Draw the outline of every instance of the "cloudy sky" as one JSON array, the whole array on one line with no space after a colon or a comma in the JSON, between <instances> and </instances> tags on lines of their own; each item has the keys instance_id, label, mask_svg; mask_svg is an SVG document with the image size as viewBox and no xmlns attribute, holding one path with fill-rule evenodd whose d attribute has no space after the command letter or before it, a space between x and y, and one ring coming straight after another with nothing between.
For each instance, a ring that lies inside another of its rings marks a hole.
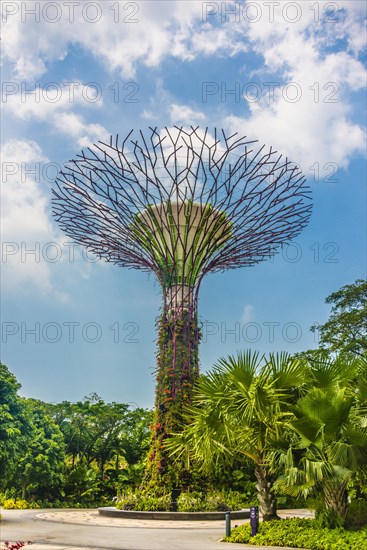
<instances>
[{"instance_id":1,"label":"cloudy sky","mask_svg":"<svg viewBox=\"0 0 367 550\"><path fill-rule=\"evenodd\" d=\"M300 165L313 191L314 210L309 225L292 245L284 247L273 261L208 277L203 283L199 305L204 337L201 346L201 368L205 371L221 356L249 347L262 351L283 350L294 352L318 346L309 326L326 320L330 311L323 300L331 292L366 275L365 100L365 5L363 1L236 2L164 1L2 1L3 28L2 147L2 359L21 381L23 395L50 401L76 400L93 391L107 400L130 402L149 407L153 404L154 386L155 324L161 300L155 277L96 261L87 251L73 245L52 220L50 202L52 185L59 168L83 148L116 132L122 137L132 129L197 125L234 131L273 146Z\"/></svg>"}]
</instances>

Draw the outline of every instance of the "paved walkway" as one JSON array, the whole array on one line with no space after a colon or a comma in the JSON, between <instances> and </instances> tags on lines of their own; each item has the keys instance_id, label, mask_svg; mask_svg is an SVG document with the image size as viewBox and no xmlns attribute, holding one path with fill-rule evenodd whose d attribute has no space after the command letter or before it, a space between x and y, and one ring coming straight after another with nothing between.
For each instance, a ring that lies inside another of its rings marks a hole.
<instances>
[{"instance_id":1,"label":"paved walkway","mask_svg":"<svg viewBox=\"0 0 367 550\"><path fill-rule=\"evenodd\" d=\"M266 549L267 547L259 547L251 545L221 543L225 528L224 521L192 521L142 520L101 517L96 510L77 510L1 510L4 519L0 526L1 550L6 548L5 541L33 541L32 546L25 545L24 550L214 550L233 550L241 548L243 550ZM283 517L310 517L311 513L307 510L288 510L278 513ZM248 522L248 520L232 520L232 527Z\"/></svg>"}]
</instances>

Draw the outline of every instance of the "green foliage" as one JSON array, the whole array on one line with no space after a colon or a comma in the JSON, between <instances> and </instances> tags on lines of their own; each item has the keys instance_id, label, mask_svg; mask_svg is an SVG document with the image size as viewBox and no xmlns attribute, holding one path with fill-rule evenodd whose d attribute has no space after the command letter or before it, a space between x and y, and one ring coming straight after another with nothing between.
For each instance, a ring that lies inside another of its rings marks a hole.
<instances>
[{"instance_id":1,"label":"green foliage","mask_svg":"<svg viewBox=\"0 0 367 550\"><path fill-rule=\"evenodd\" d=\"M135 487L141 482L144 458L149 447L149 426L152 412L138 408L130 410L128 404L106 403L96 394L90 394L83 402L73 403L65 402L55 405L47 404L37 400L21 398L17 393L20 386L5 365L0 364L0 491L5 491L7 499L13 499L18 502L20 496L25 501L46 503L48 507L57 501L61 507L66 501L69 506L107 504L116 493L123 479Z\"/></svg>"},{"instance_id":2,"label":"green foliage","mask_svg":"<svg viewBox=\"0 0 367 550\"><path fill-rule=\"evenodd\" d=\"M353 500L349 506L346 521L346 527L349 529L361 528L362 527L367 526L367 499L359 499L357 500Z\"/></svg>"},{"instance_id":3,"label":"green foliage","mask_svg":"<svg viewBox=\"0 0 367 550\"><path fill-rule=\"evenodd\" d=\"M315 521L318 527L323 528L332 529L341 528L345 526L345 518L339 514L338 514L336 510L331 508L326 508L323 501L320 506L315 510Z\"/></svg>"},{"instance_id":4,"label":"green foliage","mask_svg":"<svg viewBox=\"0 0 367 550\"><path fill-rule=\"evenodd\" d=\"M172 317L164 314L159 321L159 330L157 364L157 377L155 410L151 427L151 447L147 457L146 470L142 486L143 491L154 492L157 487L165 487L165 491L177 488L185 490L194 488L197 483L202 486L203 482L195 468L187 469L182 461L173 464L164 444L166 440L170 438L170 434L181 430L184 420L183 410L191 403L194 385L198 377L198 344L200 337L196 316L192 316L184 310L179 318Z\"/></svg>"},{"instance_id":5,"label":"green foliage","mask_svg":"<svg viewBox=\"0 0 367 550\"><path fill-rule=\"evenodd\" d=\"M106 463L120 451L122 453L121 436L125 419L129 405L115 403L107 404L95 393L90 396L86 397L84 401L73 404L66 402L49 407L50 412L54 417L63 433L67 446L67 452L71 457L73 463L77 460L89 465L94 461L98 464L101 475L103 475Z\"/></svg>"},{"instance_id":6,"label":"green foliage","mask_svg":"<svg viewBox=\"0 0 367 550\"><path fill-rule=\"evenodd\" d=\"M128 411L128 412L124 419L124 430L121 444L124 456L129 465L136 465L133 477L135 482L137 483L138 477L137 471L142 459L148 453L150 442L150 429L149 427L153 419L152 411L140 408ZM143 472L141 470L139 482Z\"/></svg>"},{"instance_id":7,"label":"green foliage","mask_svg":"<svg viewBox=\"0 0 367 550\"><path fill-rule=\"evenodd\" d=\"M184 492L180 494L180 495L177 501L178 511L185 512L189 512L208 511L210 508L210 504L208 500L206 500L205 495L199 492Z\"/></svg>"},{"instance_id":8,"label":"green foliage","mask_svg":"<svg viewBox=\"0 0 367 550\"><path fill-rule=\"evenodd\" d=\"M32 501L28 501L21 499L14 499L10 498L8 499L4 499L1 504L2 508L7 509L36 509L41 507L36 503Z\"/></svg>"},{"instance_id":9,"label":"green foliage","mask_svg":"<svg viewBox=\"0 0 367 550\"><path fill-rule=\"evenodd\" d=\"M311 508L310 503L310 499L307 499L301 495L293 496L289 495L285 489L284 491L284 486L277 480L275 483L275 495L277 502L278 509L282 509L283 510L287 509L304 508Z\"/></svg>"},{"instance_id":10,"label":"green foliage","mask_svg":"<svg viewBox=\"0 0 367 550\"><path fill-rule=\"evenodd\" d=\"M67 470L65 485L65 492L70 500L77 502L84 500L94 500L99 494L99 482L97 468L81 462L70 466Z\"/></svg>"},{"instance_id":11,"label":"green foliage","mask_svg":"<svg viewBox=\"0 0 367 550\"><path fill-rule=\"evenodd\" d=\"M41 499L59 494L64 481L64 473L65 447L62 434L59 428L52 419L47 414L43 403L39 401L28 399L26 405L30 421L31 430L31 437L24 452L18 461L16 469L16 483L21 487L23 498L31 496L37 496Z\"/></svg>"},{"instance_id":12,"label":"green foliage","mask_svg":"<svg viewBox=\"0 0 367 550\"><path fill-rule=\"evenodd\" d=\"M171 504L171 494L165 494L161 496L146 495L142 493L137 493L129 492L120 496L116 504L116 509L126 510L149 511L169 511Z\"/></svg>"},{"instance_id":13,"label":"green foliage","mask_svg":"<svg viewBox=\"0 0 367 550\"><path fill-rule=\"evenodd\" d=\"M229 490L223 491L213 491L208 494L208 500L212 510L224 511L228 510L233 511L251 507L250 506L258 504L256 493L255 484L253 484L251 490L252 491L241 492Z\"/></svg>"},{"instance_id":14,"label":"green foliage","mask_svg":"<svg viewBox=\"0 0 367 550\"><path fill-rule=\"evenodd\" d=\"M348 482L367 461L367 435L365 410L365 379L366 361L362 358L352 358L342 355L333 360L321 354L311 367L312 378L306 394L298 400L296 406L292 407L292 416L288 421L288 426L297 436L297 440L283 455L284 474L281 479L290 495L302 494L306 496L313 492L320 492L323 496L323 508L319 514L320 525L335 526L343 524L347 513L347 490Z\"/></svg>"},{"instance_id":15,"label":"green foliage","mask_svg":"<svg viewBox=\"0 0 367 550\"><path fill-rule=\"evenodd\" d=\"M243 494L236 491L226 490L228 491L218 491L212 490L205 493L196 492L190 493L181 493L178 499L178 510L181 511L233 511L247 508L256 503L256 497L249 498Z\"/></svg>"},{"instance_id":16,"label":"green foliage","mask_svg":"<svg viewBox=\"0 0 367 550\"><path fill-rule=\"evenodd\" d=\"M0 470L1 474L0 483L0 489L4 489L11 480L14 475L17 462L20 458L27 447L27 443L30 439L31 429L26 411L25 401L19 398L17 392L21 386L17 381L15 377L4 364L0 363Z\"/></svg>"},{"instance_id":17,"label":"green foliage","mask_svg":"<svg viewBox=\"0 0 367 550\"><path fill-rule=\"evenodd\" d=\"M184 284L194 287L204 267L206 258L211 254L220 249L231 236L232 223L227 218L226 213L216 210L210 204L202 205L186 199L180 206L174 201L166 200L160 208L155 205L147 205L145 210L135 215L131 228L134 237L137 242L154 260L159 269L163 284L168 287L178 284ZM191 240L193 223L195 227L195 232Z\"/></svg>"},{"instance_id":18,"label":"green foliage","mask_svg":"<svg viewBox=\"0 0 367 550\"><path fill-rule=\"evenodd\" d=\"M20 385L4 364L0 364L0 492L0 499L7 507L60 506L95 506L109 503L116 494L120 495L119 506L144 510L172 509L172 490L181 491L177 504L180 510L216 510L236 509L257 503L256 496L267 520L276 515L276 500L282 508L305 505L305 497L312 493L320 496L312 529L345 525L354 528L364 525L367 514L367 361L362 352L366 349L367 281L360 280L327 297L327 303L334 304L330 320L320 328L323 348L344 352L332 358L326 350L313 350L292 358L287 354L270 354L267 358L251 352L220 360L212 371L197 382L194 403L190 405L198 375L198 345L200 334L196 317L185 312L176 318L165 315L160 319L156 406L155 413L139 408L132 411L126 404L106 403L95 393L76 403L47 404L18 396ZM348 511L348 494L352 500Z\"/></svg>"},{"instance_id":19,"label":"green foliage","mask_svg":"<svg viewBox=\"0 0 367 550\"><path fill-rule=\"evenodd\" d=\"M288 408L305 389L306 382L310 374L304 361L292 358L289 354L272 354L266 358L250 351L227 359L220 359L212 371L200 377L193 400L194 405L187 408L186 428L165 443L172 456L184 458L188 467L193 463L199 463L203 470L212 474L225 464L232 466L238 456L246 457L254 463L259 502L264 515L267 519L276 515L276 502L273 484L278 474L276 456L280 449L289 447L290 442L286 428L290 413Z\"/></svg>"},{"instance_id":20,"label":"green foliage","mask_svg":"<svg viewBox=\"0 0 367 550\"><path fill-rule=\"evenodd\" d=\"M367 501L367 465L364 465L354 472L348 483L348 493L351 499L363 500L363 499Z\"/></svg>"},{"instance_id":21,"label":"green foliage","mask_svg":"<svg viewBox=\"0 0 367 550\"><path fill-rule=\"evenodd\" d=\"M309 548L315 550L364 550L367 546L367 529L357 532L340 529L332 529L320 528L315 520L294 518L278 521L264 522L260 524L258 534L251 538L251 529L250 525L246 524L236 528L232 531L231 536L225 539L227 542L251 544L256 545L283 546L297 548Z\"/></svg>"},{"instance_id":22,"label":"green foliage","mask_svg":"<svg viewBox=\"0 0 367 550\"><path fill-rule=\"evenodd\" d=\"M149 424L151 420L151 411L139 408L130 411L128 404L112 403L106 403L96 394L91 394L82 401L75 403L64 402L56 405L48 405L49 412L61 428L66 445L67 457L65 479L65 492L68 498L75 502L87 501L92 502L98 502L105 496L111 499L118 491L122 483L137 485L141 481L143 470L142 463L149 447Z\"/></svg>"},{"instance_id":23,"label":"green foliage","mask_svg":"<svg viewBox=\"0 0 367 550\"><path fill-rule=\"evenodd\" d=\"M13 374L11 374L5 365L0 364L0 467L2 474L0 482L0 489L4 490L10 487L16 487L23 499L36 495L41 497L58 495L63 481L64 459L64 446L62 434L52 419L47 415L43 402L19 397L17 393L20 387Z\"/></svg>"},{"instance_id":24,"label":"green foliage","mask_svg":"<svg viewBox=\"0 0 367 550\"><path fill-rule=\"evenodd\" d=\"M204 492L195 491L191 492L182 492L177 499L177 511L184 512L193 512L238 510L249 507L254 501L250 501L241 493L234 491L212 491ZM136 492L128 491L119 496L116 506L119 509L127 510L152 511L168 511L172 509L172 495L167 493L162 495L148 495L141 492Z\"/></svg>"},{"instance_id":25,"label":"green foliage","mask_svg":"<svg viewBox=\"0 0 367 550\"><path fill-rule=\"evenodd\" d=\"M361 355L367 352L367 280L359 279L352 284L343 287L326 298L325 302L332 305L330 317L328 321L322 325L315 325L310 329L314 332L319 331L321 346L327 348L331 351L346 352Z\"/></svg>"},{"instance_id":26,"label":"green foliage","mask_svg":"<svg viewBox=\"0 0 367 550\"><path fill-rule=\"evenodd\" d=\"M106 498L102 498L98 500L90 500L83 498L78 502L70 497L61 499L53 497L51 500L43 499L36 499L32 497L31 499L25 500L13 495L15 495L19 492L14 488L1 493L0 494L0 507L7 509L30 509L63 508L96 508L100 506L105 506L110 505L110 499Z\"/></svg>"},{"instance_id":27,"label":"green foliage","mask_svg":"<svg viewBox=\"0 0 367 550\"><path fill-rule=\"evenodd\" d=\"M247 502L253 502L256 497L256 484L255 480L250 480L246 474L246 472L235 470L229 473L231 474L227 483L226 493L229 493L232 486L233 490L242 495L242 498L246 499ZM216 484L213 486L217 486Z\"/></svg>"}]
</instances>

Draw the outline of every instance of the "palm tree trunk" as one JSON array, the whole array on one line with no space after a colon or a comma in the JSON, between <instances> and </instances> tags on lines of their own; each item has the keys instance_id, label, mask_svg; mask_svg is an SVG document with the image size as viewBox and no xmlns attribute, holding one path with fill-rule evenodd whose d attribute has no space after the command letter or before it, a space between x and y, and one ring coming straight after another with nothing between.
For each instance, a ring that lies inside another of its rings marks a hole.
<instances>
[{"instance_id":1,"label":"palm tree trunk","mask_svg":"<svg viewBox=\"0 0 367 550\"><path fill-rule=\"evenodd\" d=\"M346 517L348 508L347 482L331 482L327 483L324 483L323 491L324 493L324 500L326 509L333 511L337 517L344 521Z\"/></svg>"},{"instance_id":2,"label":"palm tree trunk","mask_svg":"<svg viewBox=\"0 0 367 550\"><path fill-rule=\"evenodd\" d=\"M277 513L277 504L273 486L274 478L263 465L257 464L255 470L255 474L257 482L256 485L260 507L260 511L264 521L269 521L275 519L280 519Z\"/></svg>"}]
</instances>

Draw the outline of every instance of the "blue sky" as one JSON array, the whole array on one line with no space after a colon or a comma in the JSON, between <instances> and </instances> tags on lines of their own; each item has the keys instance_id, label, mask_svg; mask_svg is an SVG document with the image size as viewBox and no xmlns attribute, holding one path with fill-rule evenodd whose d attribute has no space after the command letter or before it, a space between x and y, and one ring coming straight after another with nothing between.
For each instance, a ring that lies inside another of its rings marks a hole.
<instances>
[{"instance_id":1,"label":"blue sky","mask_svg":"<svg viewBox=\"0 0 367 550\"><path fill-rule=\"evenodd\" d=\"M301 166L313 191L314 208L310 223L293 244L284 248L274 260L254 267L208 276L202 285L199 307L204 336L201 346L201 367L204 372L221 356L249 347L265 352L275 350L299 351L317 346L310 325L327 320L330 311L323 301L331 292L366 275L365 70L365 3L360 1L318 2L226 2L227 14L219 2L176 1L166 2L77 2L74 6L61 2L3 2L2 175L2 359L17 376L24 395L53 402L80 399L94 390L105 399L152 406L154 397L155 322L161 302L159 288L153 276L116 267L88 257L82 249L71 245L52 219L50 204L52 183L58 168L89 144L114 134L152 126L197 125L236 131L277 148Z\"/></svg>"}]
</instances>

